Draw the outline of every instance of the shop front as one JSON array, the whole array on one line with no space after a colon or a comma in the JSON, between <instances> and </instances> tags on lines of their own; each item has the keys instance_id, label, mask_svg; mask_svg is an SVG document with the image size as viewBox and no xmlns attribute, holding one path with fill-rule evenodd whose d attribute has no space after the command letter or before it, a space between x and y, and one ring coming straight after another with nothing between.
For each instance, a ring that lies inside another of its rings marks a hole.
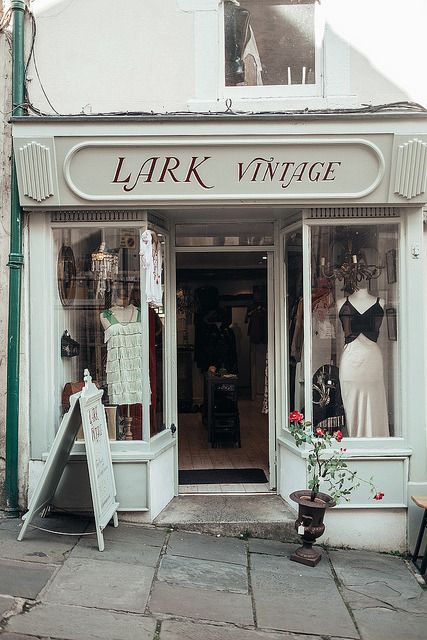
<instances>
[{"instance_id":1,"label":"shop front","mask_svg":"<svg viewBox=\"0 0 427 640\"><path fill-rule=\"evenodd\" d=\"M295 447L288 430L287 414L297 408L316 426L343 433L349 466L372 478L386 495L379 505L362 485L351 500L328 514L329 543L402 551L413 535L408 496L427 490L425 434L422 249L427 169L427 133L424 119L409 117L240 117L168 118L15 118L13 136L21 205L26 213L26 285L29 367L20 394L28 413L29 489L31 493L72 393L78 390L85 367L103 390L120 510L125 519L150 523L172 499L198 483L197 477L183 472L225 466L264 471L263 492L276 492L287 501L290 492L306 487L306 454ZM58 507L85 510L90 500L84 462L84 442L77 440L57 495ZM226 482L218 481L218 491L227 492ZM221 416L212 415L211 408L221 406Z\"/></svg>"}]
</instances>

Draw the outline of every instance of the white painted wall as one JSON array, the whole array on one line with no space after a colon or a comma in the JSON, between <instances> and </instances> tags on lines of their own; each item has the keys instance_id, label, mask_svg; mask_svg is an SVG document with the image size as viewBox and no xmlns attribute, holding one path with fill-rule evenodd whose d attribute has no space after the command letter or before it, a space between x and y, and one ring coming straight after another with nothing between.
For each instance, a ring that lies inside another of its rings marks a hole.
<instances>
[{"instance_id":1,"label":"white painted wall","mask_svg":"<svg viewBox=\"0 0 427 640\"><path fill-rule=\"evenodd\" d=\"M31 4L37 27L35 54L39 77L33 64L28 68L29 94L34 106L44 112L65 114L119 112L159 112L225 110L225 94L223 85L221 0L129 0L119 3L109 0L34 0ZM323 0L318 6L321 17L325 69L323 89L318 96L276 98L273 89L268 99L232 100L239 108L263 110L267 107L277 109L357 107L367 103L378 104L400 101L416 101L427 105L427 83L423 82L424 72L424 26L427 22L427 3L423 0L407 0L403 10L401 3L382 0ZM30 23L27 19L27 49L30 47Z\"/></svg>"},{"instance_id":2,"label":"white painted wall","mask_svg":"<svg viewBox=\"0 0 427 640\"><path fill-rule=\"evenodd\" d=\"M0 120L0 299L2 303L0 307L0 509L3 504L2 488L4 484L5 462L5 423L6 401L6 380L8 305L4 302L8 299L8 271L7 264L9 252L10 204L10 157L11 151L10 126L7 121L11 108L10 92L11 84L11 58L9 44L5 33L0 32L0 109L2 116ZM3 12L3 3L0 1L0 20Z\"/></svg>"},{"instance_id":3,"label":"white painted wall","mask_svg":"<svg viewBox=\"0 0 427 640\"><path fill-rule=\"evenodd\" d=\"M351 548L356 548L373 551L406 553L406 509L367 509L341 510L334 508L327 511L324 518L325 532L318 542L334 547Z\"/></svg>"}]
</instances>

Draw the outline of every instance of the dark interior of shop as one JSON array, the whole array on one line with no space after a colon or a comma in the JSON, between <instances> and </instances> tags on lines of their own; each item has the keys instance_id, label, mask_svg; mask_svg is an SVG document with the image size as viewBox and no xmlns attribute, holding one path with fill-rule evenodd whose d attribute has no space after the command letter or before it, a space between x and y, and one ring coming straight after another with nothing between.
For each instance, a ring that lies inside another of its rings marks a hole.
<instances>
[{"instance_id":1,"label":"dark interior of shop","mask_svg":"<svg viewBox=\"0 0 427 640\"><path fill-rule=\"evenodd\" d=\"M266 368L267 362L267 256L262 252L186 252L177 254L177 337L180 491L258 491L268 488L268 407Z\"/></svg>"}]
</instances>

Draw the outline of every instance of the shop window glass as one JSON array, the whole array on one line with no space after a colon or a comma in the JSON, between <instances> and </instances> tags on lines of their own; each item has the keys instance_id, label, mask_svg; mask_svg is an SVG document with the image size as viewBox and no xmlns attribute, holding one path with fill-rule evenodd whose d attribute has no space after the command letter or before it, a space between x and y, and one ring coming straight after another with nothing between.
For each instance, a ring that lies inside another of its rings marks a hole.
<instances>
[{"instance_id":1,"label":"shop window glass","mask_svg":"<svg viewBox=\"0 0 427 640\"><path fill-rule=\"evenodd\" d=\"M141 440L143 431L142 416L141 355L142 351L139 238L139 230L132 228L121 229L70 228L54 230L54 241L57 260L57 286L55 290L55 332L58 348L57 382L61 399L61 406L63 414L69 407L69 396L80 389L84 368L88 369L97 385L104 390L103 401L105 405L110 439Z\"/></svg>"},{"instance_id":2,"label":"shop window glass","mask_svg":"<svg viewBox=\"0 0 427 640\"><path fill-rule=\"evenodd\" d=\"M225 86L290 85L315 84L315 0L229 0L225 0L224 5L225 78Z\"/></svg>"},{"instance_id":3,"label":"shop window glass","mask_svg":"<svg viewBox=\"0 0 427 640\"><path fill-rule=\"evenodd\" d=\"M399 274L398 263L398 224L367 224L350 226L324 226L312 228L312 287L311 291L312 321L312 370L313 426L341 432L347 437L385 437L398 435L398 382L399 374L398 351Z\"/></svg>"},{"instance_id":4,"label":"shop window glass","mask_svg":"<svg viewBox=\"0 0 427 640\"><path fill-rule=\"evenodd\" d=\"M298 410L304 413L304 387L303 364L304 356L303 352L304 340L303 293L303 255L302 230L287 234L285 248L286 284L287 297L286 301L288 344L288 395L289 401L288 412L292 410Z\"/></svg>"}]
</instances>

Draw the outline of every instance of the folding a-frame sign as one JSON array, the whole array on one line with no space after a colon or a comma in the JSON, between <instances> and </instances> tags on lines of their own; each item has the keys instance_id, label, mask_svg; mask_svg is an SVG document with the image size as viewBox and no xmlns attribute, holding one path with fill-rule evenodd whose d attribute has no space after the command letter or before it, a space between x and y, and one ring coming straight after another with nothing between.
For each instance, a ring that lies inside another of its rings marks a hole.
<instances>
[{"instance_id":1,"label":"folding a-frame sign","mask_svg":"<svg viewBox=\"0 0 427 640\"><path fill-rule=\"evenodd\" d=\"M63 472L67 463L80 426L83 425L85 445L98 545L100 551L104 550L103 530L113 518L114 527L118 526L116 491L104 406L101 401L103 393L92 381L87 368L84 373L84 389L70 397L70 408L63 418L44 467L43 472L29 505L29 511L23 516L24 522L17 540L22 540L27 528L35 515L43 512L51 504Z\"/></svg>"}]
</instances>

